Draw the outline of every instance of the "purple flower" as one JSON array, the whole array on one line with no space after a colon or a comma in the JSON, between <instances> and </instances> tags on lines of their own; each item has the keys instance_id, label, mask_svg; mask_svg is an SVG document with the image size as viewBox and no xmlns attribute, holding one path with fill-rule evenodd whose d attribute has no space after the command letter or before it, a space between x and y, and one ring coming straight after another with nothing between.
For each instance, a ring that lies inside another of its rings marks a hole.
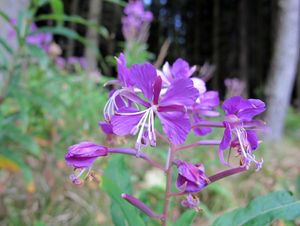
<instances>
[{"instance_id":1,"label":"purple flower","mask_svg":"<svg viewBox=\"0 0 300 226\"><path fill-rule=\"evenodd\" d=\"M59 57L55 58L55 63L60 69L64 69L66 64L66 60L62 57Z\"/></svg>"},{"instance_id":2,"label":"purple flower","mask_svg":"<svg viewBox=\"0 0 300 226\"><path fill-rule=\"evenodd\" d=\"M151 12L149 11L145 11L144 8L142 1L138 0L134 0L136 1L129 1L129 2L125 8L124 11L125 16L122 17L122 31L124 36L126 40L131 41L137 40L140 41L144 42L145 40L146 39L142 37L147 37L147 28L149 23L153 20L153 16Z\"/></svg>"},{"instance_id":3,"label":"purple flower","mask_svg":"<svg viewBox=\"0 0 300 226\"><path fill-rule=\"evenodd\" d=\"M193 82L189 79L184 78L177 80L171 84L163 95L161 97L162 81L161 76L157 76L156 69L149 63L138 65L133 65L130 70L131 78L134 84L140 91L144 95L145 99L142 98L134 93L130 92L125 95L123 94L126 98L132 101L134 105L144 108L144 110L140 110L132 107L124 107L119 109L116 114L112 117L111 121L114 133L118 135L138 134L136 146L139 151L144 134L146 132L151 145L156 145L156 138L154 126L154 121L156 116L160 119L165 133L173 144L182 144L185 140L190 128L189 118L186 112L186 107L193 105L198 95L198 91L193 86Z\"/></svg>"},{"instance_id":4,"label":"purple flower","mask_svg":"<svg viewBox=\"0 0 300 226\"><path fill-rule=\"evenodd\" d=\"M257 148L258 144L258 139L256 133L252 128L261 126L261 122L253 120L253 117L265 111L265 103L260 100L256 99L247 99L237 96L225 100L222 107L225 112L225 117L224 124L225 128L224 135L219 148L219 152L220 158L222 163L227 164L224 158L223 153L229 146L236 149L238 153L241 157L241 163L248 167L252 161L255 163L258 169L260 169L262 165L263 161L257 161L255 157L252 152Z\"/></svg>"},{"instance_id":5,"label":"purple flower","mask_svg":"<svg viewBox=\"0 0 300 226\"><path fill-rule=\"evenodd\" d=\"M182 160L175 160L174 163L177 166L178 170L178 175L176 184L178 189L182 191L190 193L191 192L198 192L208 185L209 181L205 174L205 170L203 164L194 164L188 163Z\"/></svg>"},{"instance_id":6,"label":"purple flower","mask_svg":"<svg viewBox=\"0 0 300 226\"><path fill-rule=\"evenodd\" d=\"M190 67L188 63L184 60L180 58L178 58L173 64L171 67L167 61L162 68L162 72L158 72L161 76L164 83L164 84L169 85L175 80L177 79L188 78L196 71L196 66ZM205 92L206 88L205 89L205 84L202 80L197 78L193 78L193 80L195 87L196 88L200 89L200 92Z\"/></svg>"},{"instance_id":7,"label":"purple flower","mask_svg":"<svg viewBox=\"0 0 300 226\"><path fill-rule=\"evenodd\" d=\"M208 120L204 117L214 117L219 116L219 114L215 109L219 104L219 97L218 92L214 91L209 91L202 93L196 101L196 103L190 108L191 116L192 114L193 123L196 124L207 121ZM207 127L194 127L194 133L199 136L203 136L208 134L213 131L212 130L211 128Z\"/></svg>"},{"instance_id":8,"label":"purple flower","mask_svg":"<svg viewBox=\"0 0 300 226\"><path fill-rule=\"evenodd\" d=\"M75 168L89 168L98 157L105 156L108 154L108 149L105 147L88 141L84 141L80 143L73 145L68 148L68 152L65 156L65 159L68 165L72 166Z\"/></svg>"},{"instance_id":9,"label":"purple flower","mask_svg":"<svg viewBox=\"0 0 300 226\"><path fill-rule=\"evenodd\" d=\"M181 203L182 206L187 208L191 208L193 209L198 207L200 203L200 201L198 197L191 195L193 194L188 194L188 195Z\"/></svg>"},{"instance_id":10,"label":"purple flower","mask_svg":"<svg viewBox=\"0 0 300 226\"><path fill-rule=\"evenodd\" d=\"M47 52L49 46L53 39L53 35L50 33L44 32L40 32L42 33L31 34L27 35L26 39L26 43L31 45L35 45L43 49ZM15 39L16 37L16 31L13 29L11 29L8 33L8 38L11 39L11 38ZM35 23L30 24L29 33L33 33L34 32L38 29ZM10 20L10 23L14 26L18 25L17 24L17 20L13 18L13 19Z\"/></svg>"},{"instance_id":11,"label":"purple flower","mask_svg":"<svg viewBox=\"0 0 300 226\"><path fill-rule=\"evenodd\" d=\"M71 180L76 184L80 183L80 177L86 169L90 169L93 163L98 157L105 156L108 154L108 148L88 141L86 141L73 145L68 148L68 152L65 156L65 160L67 164L75 168L76 169L80 169L80 173L76 175L74 174L70 176Z\"/></svg>"}]
</instances>

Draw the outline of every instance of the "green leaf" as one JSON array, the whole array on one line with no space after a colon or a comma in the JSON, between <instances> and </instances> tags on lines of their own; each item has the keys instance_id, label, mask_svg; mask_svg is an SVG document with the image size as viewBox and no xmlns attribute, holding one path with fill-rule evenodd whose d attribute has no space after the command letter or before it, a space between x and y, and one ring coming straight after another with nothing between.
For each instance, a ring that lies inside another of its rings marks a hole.
<instances>
[{"instance_id":1,"label":"green leaf","mask_svg":"<svg viewBox=\"0 0 300 226\"><path fill-rule=\"evenodd\" d=\"M50 4L53 12L55 13L53 14L62 15L64 14L64 6L61 0L50 0Z\"/></svg>"},{"instance_id":2,"label":"green leaf","mask_svg":"<svg viewBox=\"0 0 300 226\"><path fill-rule=\"evenodd\" d=\"M104 173L103 188L108 194L112 200L111 209L111 213L114 224L118 226L122 226L127 225L131 226L140 225L144 225L144 224L139 214L138 210L126 201L121 198L121 194L125 192L130 194L132 191L131 179L129 171L123 156L121 155L112 155L109 160L108 165Z\"/></svg>"},{"instance_id":3,"label":"green leaf","mask_svg":"<svg viewBox=\"0 0 300 226\"><path fill-rule=\"evenodd\" d=\"M246 207L236 209L221 216L214 221L213 226L226 226L230 225L241 226L257 226L268 225L273 221L277 219L289 220L293 220L300 216L300 201L296 201L290 192L284 191L268 193L267 195L258 197L250 202Z\"/></svg>"},{"instance_id":4,"label":"green leaf","mask_svg":"<svg viewBox=\"0 0 300 226\"><path fill-rule=\"evenodd\" d=\"M6 41L6 40L1 37L0 38L0 44L8 53L12 54L13 52L13 50L10 46Z\"/></svg>"},{"instance_id":5,"label":"green leaf","mask_svg":"<svg viewBox=\"0 0 300 226\"><path fill-rule=\"evenodd\" d=\"M71 29L64 27L60 26L52 27L45 26L37 29L33 32L28 35L32 35L40 33L47 32L64 36L68 38L74 39L84 43L85 45L86 41L86 40L76 32Z\"/></svg>"},{"instance_id":6,"label":"green leaf","mask_svg":"<svg viewBox=\"0 0 300 226\"><path fill-rule=\"evenodd\" d=\"M130 193L132 192L131 179L130 180L131 177L125 162L124 156L120 155L112 155L110 157L108 165L104 173L104 175L108 178L114 178L115 183L117 184L120 189L122 189L123 192Z\"/></svg>"},{"instance_id":7,"label":"green leaf","mask_svg":"<svg viewBox=\"0 0 300 226\"><path fill-rule=\"evenodd\" d=\"M32 56L33 56L38 59L42 66L46 66L48 63L48 56L44 50L39 47L35 45L26 44L27 48Z\"/></svg>"},{"instance_id":8,"label":"green leaf","mask_svg":"<svg viewBox=\"0 0 300 226\"><path fill-rule=\"evenodd\" d=\"M145 225L143 221L139 215L136 208L134 207L126 201L121 198L121 195L123 192L117 184L112 180L111 179L104 176L102 179L103 179L103 189L107 192L111 199L114 204L112 205L118 205L120 210L122 211L122 215L123 215L120 219L116 220L116 219L113 221L118 222L122 220L122 219L126 219L126 220L128 224L124 224L130 226L134 226L138 225L141 226ZM113 212L112 217L121 216L119 211L118 213L114 213ZM111 208L111 211L116 211L116 208ZM123 225L122 223L119 225Z\"/></svg>"},{"instance_id":9,"label":"green leaf","mask_svg":"<svg viewBox=\"0 0 300 226\"><path fill-rule=\"evenodd\" d=\"M177 219L174 225L175 226L190 226L193 222L194 219L196 215L196 211L192 209L186 211L178 218L180 219Z\"/></svg>"},{"instance_id":10,"label":"green leaf","mask_svg":"<svg viewBox=\"0 0 300 226\"><path fill-rule=\"evenodd\" d=\"M127 1L117 0L105 0L108 2L112 3L125 7L127 3L125 2Z\"/></svg>"},{"instance_id":11,"label":"green leaf","mask_svg":"<svg viewBox=\"0 0 300 226\"><path fill-rule=\"evenodd\" d=\"M7 14L2 11L0 11L0 17L4 19L6 22L10 23L10 18Z\"/></svg>"},{"instance_id":12,"label":"green leaf","mask_svg":"<svg viewBox=\"0 0 300 226\"><path fill-rule=\"evenodd\" d=\"M96 30L102 37L107 38L108 38L109 34L108 30L103 26L98 26L100 25L92 21L87 20L79 16L74 15L70 16L62 14L63 15L52 14L48 14L46 15L41 15L36 18L35 21L46 20L52 20L65 21L80 24L85 26L90 27Z\"/></svg>"}]
</instances>

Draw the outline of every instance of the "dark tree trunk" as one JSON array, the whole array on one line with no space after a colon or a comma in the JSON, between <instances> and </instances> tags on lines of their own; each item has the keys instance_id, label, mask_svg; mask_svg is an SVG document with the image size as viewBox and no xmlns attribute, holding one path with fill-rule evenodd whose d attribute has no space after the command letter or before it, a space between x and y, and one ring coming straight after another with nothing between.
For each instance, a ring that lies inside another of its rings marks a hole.
<instances>
[{"instance_id":1,"label":"dark tree trunk","mask_svg":"<svg viewBox=\"0 0 300 226\"><path fill-rule=\"evenodd\" d=\"M248 84L248 41L247 12L247 4L248 0L240 0L239 4L239 30L240 34L239 35L239 48L240 52L239 57L239 75L241 79L244 83L245 85L244 92L244 96L248 96L247 88Z\"/></svg>"},{"instance_id":2,"label":"dark tree trunk","mask_svg":"<svg viewBox=\"0 0 300 226\"><path fill-rule=\"evenodd\" d=\"M100 22L102 11L102 0L90 0L89 8L89 12L88 19L93 22L97 24L101 23ZM97 65L97 59L94 51L90 48L86 48L85 51L85 55L88 65L88 69L89 71L93 71L97 70L98 66ZM90 27L89 27L87 31L87 33L86 37L88 41L93 48L98 48L100 39L98 33L94 28Z\"/></svg>"}]
</instances>

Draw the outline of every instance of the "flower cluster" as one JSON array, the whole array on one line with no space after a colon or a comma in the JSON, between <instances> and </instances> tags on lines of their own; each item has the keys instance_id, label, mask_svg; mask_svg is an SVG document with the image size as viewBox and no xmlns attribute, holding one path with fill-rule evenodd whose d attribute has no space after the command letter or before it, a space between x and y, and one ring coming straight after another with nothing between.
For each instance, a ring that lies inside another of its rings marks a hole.
<instances>
[{"instance_id":1,"label":"flower cluster","mask_svg":"<svg viewBox=\"0 0 300 226\"><path fill-rule=\"evenodd\" d=\"M122 18L122 30L124 38L128 41L138 41L143 43L147 40L147 36L148 32L147 32L149 24L153 19L153 14L149 11L145 11L144 8L142 1L138 0L130 0L124 10L124 14L125 14Z\"/></svg>"},{"instance_id":2,"label":"flower cluster","mask_svg":"<svg viewBox=\"0 0 300 226\"><path fill-rule=\"evenodd\" d=\"M71 176L73 183L79 183L83 173L90 170L93 163L97 158L116 153L136 156L146 161L151 165L165 172L169 179L166 188L166 200L174 196L186 195L186 199L181 202L184 207L197 208L200 202L196 194L210 184L225 177L248 170L253 162L257 170L261 168L263 161L256 159L253 152L257 149L259 142L257 134L257 130L265 126L264 122L253 118L266 109L264 102L257 99L245 99L239 96L231 97L223 102L224 118L220 121L211 121L210 118L220 116L216 109L219 105L219 97L217 91L207 91L205 82L201 78L194 76L195 66L191 66L184 60L179 58L172 65L165 63L161 70L156 68L149 62L127 66L125 56L121 53L117 60L118 79L107 83L115 87L110 93L109 98L103 110L104 120L98 123L104 133L111 136L120 136L129 135L135 137L135 144L133 148L111 148L89 142L84 142L71 146L65 158L68 163L80 172ZM203 163L194 164L174 157L177 152L190 148L194 148L202 145L219 145L218 151L221 163L231 168L210 176L206 175ZM142 151L145 146L155 147L158 139L164 140L170 146L166 160L165 167L160 163L153 160ZM167 213L167 206L161 215L155 213L147 206L135 197L123 193L123 198L151 217L165 220ZM223 138L219 140L205 140L201 138L211 132L213 128L224 128ZM239 164L235 166L225 160L224 153L228 149L233 149L239 159ZM173 166L177 167L178 174L176 184L179 192L171 192L170 187ZM188 136L191 131L200 138L198 142L184 145ZM157 128L157 120L161 125L162 131ZM164 204L168 206L168 201Z\"/></svg>"}]
</instances>

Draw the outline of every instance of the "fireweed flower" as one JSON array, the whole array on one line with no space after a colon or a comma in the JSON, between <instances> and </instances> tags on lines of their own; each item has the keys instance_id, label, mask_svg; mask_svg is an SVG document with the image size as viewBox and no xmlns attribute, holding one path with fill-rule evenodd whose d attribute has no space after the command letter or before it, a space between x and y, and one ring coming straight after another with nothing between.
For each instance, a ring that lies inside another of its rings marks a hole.
<instances>
[{"instance_id":1,"label":"fireweed flower","mask_svg":"<svg viewBox=\"0 0 300 226\"><path fill-rule=\"evenodd\" d=\"M199 98L197 98L196 103L188 110L190 111L192 120L195 125L199 123L209 121L205 118L208 117L215 117L219 116L219 114L215 109L219 104L219 96L218 92L214 91L208 91L201 94L201 92ZM203 136L208 134L212 132L212 128L208 127L199 127L197 126L193 128L195 135L199 136Z\"/></svg>"},{"instance_id":2,"label":"fireweed flower","mask_svg":"<svg viewBox=\"0 0 300 226\"><path fill-rule=\"evenodd\" d=\"M124 14L125 14L122 18L122 29L123 35L127 41L136 41L145 42L147 39L147 32L149 24L153 19L153 14L149 11L145 11L144 9L143 2L139 0L133 0L135 1L130 1L127 5L124 10Z\"/></svg>"},{"instance_id":3,"label":"fireweed flower","mask_svg":"<svg viewBox=\"0 0 300 226\"><path fill-rule=\"evenodd\" d=\"M31 34L27 35L26 39L26 43L28 44L35 45L43 49L47 52L48 50L48 48L53 39L53 35L51 33L43 32L41 33ZM13 29L12 29L8 31L8 38L11 39L15 39L17 36L16 31ZM35 23L32 23L29 28L29 33L33 33L34 32L38 29ZM16 26L17 24L17 20L13 18L13 19L10 20L11 25Z\"/></svg>"},{"instance_id":4,"label":"fireweed flower","mask_svg":"<svg viewBox=\"0 0 300 226\"><path fill-rule=\"evenodd\" d=\"M178 159L174 161L174 163L178 169L178 175L176 183L178 189L185 192L190 193L198 192L200 191L209 184L209 180L205 174L205 170L203 164L199 163L200 164L192 164Z\"/></svg>"},{"instance_id":5,"label":"fireweed flower","mask_svg":"<svg viewBox=\"0 0 300 226\"><path fill-rule=\"evenodd\" d=\"M108 148L88 141L85 141L80 143L73 145L68 148L68 152L65 156L65 160L67 164L75 168L80 170L78 174L72 174L70 177L73 183L78 184L80 183L80 177L87 169L88 171L87 175L88 175L94 161L99 157L106 156L108 153Z\"/></svg>"},{"instance_id":6,"label":"fireweed flower","mask_svg":"<svg viewBox=\"0 0 300 226\"><path fill-rule=\"evenodd\" d=\"M144 110L140 110L139 108L127 107L120 108L112 118L111 121L114 133L118 135L125 135L129 134L133 135L138 134L136 145L137 150L140 150L145 132L146 132L149 142L152 146L156 146L156 137L154 125L154 121L156 116L159 118L164 131L172 144L181 144L185 141L186 137L190 130L190 124L188 115L186 112L186 107L192 105L195 101L198 95L198 91L193 86L193 82L189 79L179 79L171 84L164 95L160 95L162 87L162 80L160 76L157 76L156 69L150 63L144 63L146 64L134 65L130 68L131 79L137 88L140 90L144 97L144 100L138 95L134 93L129 93L125 96L132 101L135 106L145 108Z\"/></svg>"},{"instance_id":7,"label":"fireweed flower","mask_svg":"<svg viewBox=\"0 0 300 226\"><path fill-rule=\"evenodd\" d=\"M261 169L263 161L257 161L253 153L253 151L257 148L258 142L255 130L252 129L252 127L258 127L262 125L257 121L253 120L253 117L265 111L265 103L260 100L256 99L247 99L237 96L225 100L222 107L225 113L224 125L225 127L224 135L221 142L219 149L219 155L222 163L228 164L224 159L223 152L229 147L236 149L238 153L241 157L241 164L248 167L252 162L256 164L257 169Z\"/></svg>"},{"instance_id":8,"label":"fireweed flower","mask_svg":"<svg viewBox=\"0 0 300 226\"><path fill-rule=\"evenodd\" d=\"M194 66L190 67L188 63L184 60L180 58L178 58L173 64L171 67L167 61L163 66L162 71L158 71L158 73L161 77L163 81L163 85L167 86L171 84L174 80L178 79L187 78L191 77L192 75L196 70L196 66ZM201 92L206 90L204 82L198 81L198 78L193 78L194 85L195 84L196 84L195 88L201 89Z\"/></svg>"}]
</instances>

